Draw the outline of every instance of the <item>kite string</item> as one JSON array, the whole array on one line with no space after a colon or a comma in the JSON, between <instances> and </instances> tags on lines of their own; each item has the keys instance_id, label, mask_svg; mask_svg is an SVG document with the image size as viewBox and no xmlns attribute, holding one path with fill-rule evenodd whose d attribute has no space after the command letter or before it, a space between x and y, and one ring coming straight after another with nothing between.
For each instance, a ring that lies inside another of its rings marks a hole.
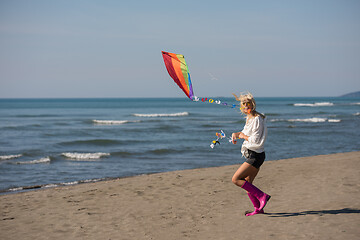
<instances>
[{"instance_id":1,"label":"kite string","mask_svg":"<svg viewBox=\"0 0 360 240\"><path fill-rule=\"evenodd\" d=\"M223 102L220 100L215 100L211 98L207 99L209 98L201 98L201 102L205 102L214 103L220 105L227 106L232 108L236 108L238 106L235 104L228 104L227 102ZM193 97L192 101L199 102L200 100L200 98L196 96L194 96L194 99Z\"/></svg>"}]
</instances>

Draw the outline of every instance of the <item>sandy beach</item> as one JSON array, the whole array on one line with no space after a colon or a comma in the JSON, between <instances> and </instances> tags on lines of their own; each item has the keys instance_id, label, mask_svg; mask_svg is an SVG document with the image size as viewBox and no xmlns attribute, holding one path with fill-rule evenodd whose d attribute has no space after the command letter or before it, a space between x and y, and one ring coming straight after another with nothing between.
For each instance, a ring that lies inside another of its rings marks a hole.
<instances>
[{"instance_id":1,"label":"sandy beach","mask_svg":"<svg viewBox=\"0 0 360 240\"><path fill-rule=\"evenodd\" d=\"M239 165L161 173L65 187L52 188L0 196L1 215L0 222L0 239L155 239L278 239L360 239L360 152L343 153L265 162L254 184L272 196L264 211L267 213L249 217L244 216L244 211L251 210L252 206L245 191L237 187L231 182L231 178Z\"/></svg>"}]
</instances>

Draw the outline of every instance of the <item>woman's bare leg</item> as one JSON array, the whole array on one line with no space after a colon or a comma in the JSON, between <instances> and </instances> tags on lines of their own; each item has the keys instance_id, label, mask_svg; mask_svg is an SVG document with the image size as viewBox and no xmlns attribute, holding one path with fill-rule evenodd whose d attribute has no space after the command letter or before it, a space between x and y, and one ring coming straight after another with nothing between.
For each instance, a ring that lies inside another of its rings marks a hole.
<instances>
[{"instance_id":1,"label":"woman's bare leg","mask_svg":"<svg viewBox=\"0 0 360 240\"><path fill-rule=\"evenodd\" d=\"M251 212L246 212L246 216L250 216L261 213L264 213L262 209L264 208L267 202L270 198L270 195L268 195L264 193L260 190L253 186L252 183L256 176L259 171L260 170L256 168L249 164L245 162L239 168L235 173L233 176L232 181L233 183L247 191L250 199L254 205L255 211ZM247 182L247 183L246 187L244 186L245 182Z\"/></svg>"},{"instance_id":2,"label":"woman's bare leg","mask_svg":"<svg viewBox=\"0 0 360 240\"><path fill-rule=\"evenodd\" d=\"M245 183L245 181L252 183L256 176L259 171L259 169L258 169L246 162L244 162L235 173L232 178L232 182L236 185L240 187Z\"/></svg>"}]
</instances>

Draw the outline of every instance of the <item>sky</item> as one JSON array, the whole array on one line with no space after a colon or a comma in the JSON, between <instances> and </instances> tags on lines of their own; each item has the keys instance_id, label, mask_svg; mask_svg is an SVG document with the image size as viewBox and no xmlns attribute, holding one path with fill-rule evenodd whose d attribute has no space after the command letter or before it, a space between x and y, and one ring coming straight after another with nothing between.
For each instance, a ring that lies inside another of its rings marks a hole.
<instances>
[{"instance_id":1,"label":"sky","mask_svg":"<svg viewBox=\"0 0 360 240\"><path fill-rule=\"evenodd\" d=\"M73 0L56 1L52 0L0 0L0 98L107 98L140 97L186 97L168 75L160 51L167 51L184 55L190 72L195 95L199 97L232 97L231 93L249 91L259 97L285 97L336 96L360 90L360 0L254 0L190 1L153 0L149 1Z\"/></svg>"}]
</instances>

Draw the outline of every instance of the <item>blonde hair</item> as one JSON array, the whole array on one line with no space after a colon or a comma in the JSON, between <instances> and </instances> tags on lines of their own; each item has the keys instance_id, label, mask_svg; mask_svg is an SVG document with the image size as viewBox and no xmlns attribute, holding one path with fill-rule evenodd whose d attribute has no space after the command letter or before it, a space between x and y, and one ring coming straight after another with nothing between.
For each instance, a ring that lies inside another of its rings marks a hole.
<instances>
[{"instance_id":1,"label":"blonde hair","mask_svg":"<svg viewBox=\"0 0 360 240\"><path fill-rule=\"evenodd\" d=\"M240 102L240 104L246 101L249 102L251 102L252 106L252 115L255 116L262 116L260 117L264 118L266 117L262 114L257 112L256 109L256 102L253 96L250 92L245 92L247 93L240 93L239 98L237 95L233 93L233 97L234 96L236 100ZM242 106L240 109L243 114L248 114L243 110Z\"/></svg>"}]
</instances>

